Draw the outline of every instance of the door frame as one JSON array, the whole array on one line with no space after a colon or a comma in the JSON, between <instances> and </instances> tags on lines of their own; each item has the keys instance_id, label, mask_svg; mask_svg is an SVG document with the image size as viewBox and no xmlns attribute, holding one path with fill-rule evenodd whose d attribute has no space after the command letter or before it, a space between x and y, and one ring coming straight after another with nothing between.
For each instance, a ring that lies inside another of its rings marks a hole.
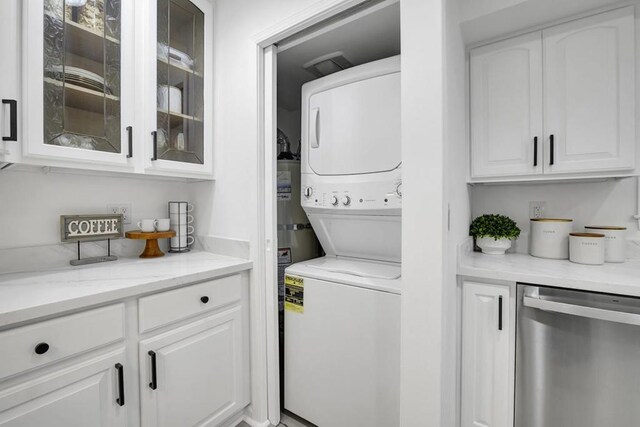
<instances>
[{"instance_id":1,"label":"door frame","mask_svg":"<svg viewBox=\"0 0 640 427\"><path fill-rule=\"evenodd\" d=\"M261 395L253 397L253 415L258 419L267 418L271 424L278 425L280 421L279 346L277 286L277 270L275 266L277 250L277 216L275 199L276 191L276 166L275 149L277 126L277 76L276 72L277 60L277 43L299 32L369 0L331 0L316 3L309 8L284 20L252 38L256 46L258 85L258 110L257 171L258 182L257 199L258 230L257 253L253 276L258 283L254 287L258 292L253 297L259 310L253 312L252 326L261 328L253 332L254 342L261 346L252 350L254 355L265 354L264 372L252 372L255 381L266 386L258 388Z\"/></svg>"}]
</instances>

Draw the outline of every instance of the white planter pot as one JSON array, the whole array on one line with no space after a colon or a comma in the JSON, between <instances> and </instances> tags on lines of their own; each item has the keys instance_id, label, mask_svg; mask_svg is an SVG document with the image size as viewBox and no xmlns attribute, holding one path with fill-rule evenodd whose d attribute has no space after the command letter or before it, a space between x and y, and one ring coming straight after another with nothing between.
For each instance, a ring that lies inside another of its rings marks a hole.
<instances>
[{"instance_id":1,"label":"white planter pot","mask_svg":"<svg viewBox=\"0 0 640 427\"><path fill-rule=\"evenodd\" d=\"M512 243L511 239L505 238L501 238L497 240L492 237L483 237L477 239L476 242L477 246L481 248L482 253L486 254L497 255L503 255L511 247Z\"/></svg>"}]
</instances>

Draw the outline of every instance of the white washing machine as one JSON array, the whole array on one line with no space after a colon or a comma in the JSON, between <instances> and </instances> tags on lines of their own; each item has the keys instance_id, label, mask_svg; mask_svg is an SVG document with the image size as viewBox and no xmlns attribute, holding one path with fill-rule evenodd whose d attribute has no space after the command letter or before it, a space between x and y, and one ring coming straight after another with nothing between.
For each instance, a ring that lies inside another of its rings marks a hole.
<instances>
[{"instance_id":1,"label":"white washing machine","mask_svg":"<svg viewBox=\"0 0 640 427\"><path fill-rule=\"evenodd\" d=\"M303 293L294 310L285 310L285 408L320 427L396 427L399 421L400 312L400 268L397 264L372 261L343 260L339 258L325 257L293 265L287 269L288 280L297 282Z\"/></svg>"},{"instance_id":2,"label":"white washing machine","mask_svg":"<svg viewBox=\"0 0 640 427\"><path fill-rule=\"evenodd\" d=\"M302 89L302 205L325 252L325 257L292 265L286 269L285 324L285 409L321 427L394 427L399 425L401 206L400 109L400 57L397 56L351 68L305 84Z\"/></svg>"}]
</instances>

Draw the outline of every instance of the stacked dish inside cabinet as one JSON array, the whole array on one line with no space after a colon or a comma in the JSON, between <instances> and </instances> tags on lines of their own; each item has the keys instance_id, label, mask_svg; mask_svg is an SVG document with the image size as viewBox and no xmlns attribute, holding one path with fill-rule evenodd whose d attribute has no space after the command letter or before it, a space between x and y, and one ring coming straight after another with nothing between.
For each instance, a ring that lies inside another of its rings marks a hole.
<instances>
[{"instance_id":1,"label":"stacked dish inside cabinet","mask_svg":"<svg viewBox=\"0 0 640 427\"><path fill-rule=\"evenodd\" d=\"M46 144L117 153L121 152L121 114L120 91L121 56L120 39L121 28L119 0L85 0L72 2L59 0L45 0L44 5L44 68L43 72L44 86L44 138Z\"/></svg>"},{"instance_id":2,"label":"stacked dish inside cabinet","mask_svg":"<svg viewBox=\"0 0 640 427\"><path fill-rule=\"evenodd\" d=\"M204 102L203 98L204 86L204 13L195 5L187 0L158 0L157 17L157 139L157 155L159 159L198 164L204 164Z\"/></svg>"}]
</instances>

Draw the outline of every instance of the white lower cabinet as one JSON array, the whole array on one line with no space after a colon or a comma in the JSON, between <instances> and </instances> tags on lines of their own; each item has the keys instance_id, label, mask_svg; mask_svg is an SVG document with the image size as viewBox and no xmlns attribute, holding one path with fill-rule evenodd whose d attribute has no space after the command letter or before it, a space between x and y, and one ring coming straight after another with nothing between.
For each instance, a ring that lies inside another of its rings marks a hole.
<instances>
[{"instance_id":1,"label":"white lower cabinet","mask_svg":"<svg viewBox=\"0 0 640 427\"><path fill-rule=\"evenodd\" d=\"M240 414L250 401L248 301L248 275L236 274L138 298L134 297L118 303L0 331L0 427L28 427L35 426L70 427L169 426L174 427L228 425L229 419Z\"/></svg>"},{"instance_id":2,"label":"white lower cabinet","mask_svg":"<svg viewBox=\"0 0 640 427\"><path fill-rule=\"evenodd\" d=\"M489 284L464 281L462 296L462 378L461 427L513 427L515 342L515 286Z\"/></svg>"},{"instance_id":3,"label":"white lower cabinet","mask_svg":"<svg viewBox=\"0 0 640 427\"><path fill-rule=\"evenodd\" d=\"M54 370L47 374L16 385L10 388L0 391L0 426L5 427L47 426L82 427L93 426L116 427L126 425L126 399L120 388L122 378L118 375L125 358L125 352L122 348L63 369Z\"/></svg>"},{"instance_id":4,"label":"white lower cabinet","mask_svg":"<svg viewBox=\"0 0 640 427\"><path fill-rule=\"evenodd\" d=\"M141 411L143 426L215 426L244 407L249 402L243 389L245 365L243 367L243 319L241 307L236 306L221 313L208 317L141 342L139 350L140 356Z\"/></svg>"}]
</instances>

